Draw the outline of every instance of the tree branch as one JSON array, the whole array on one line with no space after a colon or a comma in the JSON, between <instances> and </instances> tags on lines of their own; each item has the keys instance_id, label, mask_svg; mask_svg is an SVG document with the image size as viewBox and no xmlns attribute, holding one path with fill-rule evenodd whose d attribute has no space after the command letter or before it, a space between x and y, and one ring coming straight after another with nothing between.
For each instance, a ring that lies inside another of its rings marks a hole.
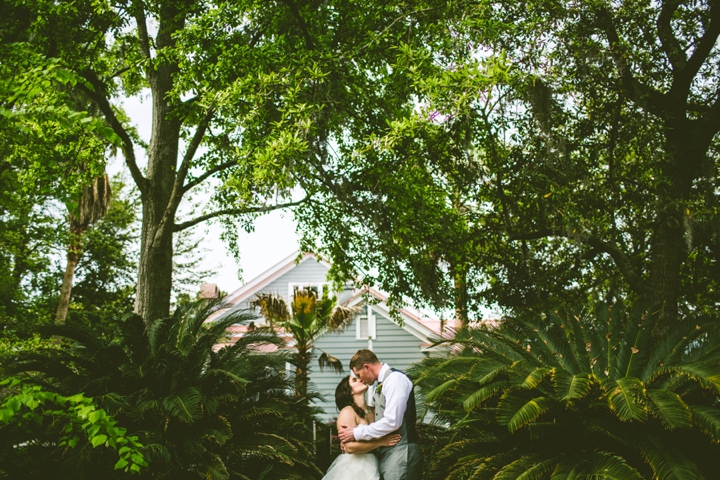
<instances>
[{"instance_id":1,"label":"tree branch","mask_svg":"<svg viewBox=\"0 0 720 480\"><path fill-rule=\"evenodd\" d=\"M174 182L172 191L165 214L168 218L172 218L183 196L186 191L184 185L190 166L200 144L214 115L215 110L210 108L200 122L192 139L187 148Z\"/></svg>"},{"instance_id":2,"label":"tree branch","mask_svg":"<svg viewBox=\"0 0 720 480\"><path fill-rule=\"evenodd\" d=\"M687 62L686 56L677 39L672 32L671 22L673 15L680 5L681 0L667 0L663 2L657 23L658 34L663 49L675 71L683 70Z\"/></svg>"},{"instance_id":3,"label":"tree branch","mask_svg":"<svg viewBox=\"0 0 720 480\"><path fill-rule=\"evenodd\" d=\"M140 45L140 49L143 55L150 63L150 67L147 72L152 72L152 61L149 37L146 21L145 13L139 1L137 2L134 9L134 17L135 17L138 29L138 37Z\"/></svg>"},{"instance_id":4,"label":"tree branch","mask_svg":"<svg viewBox=\"0 0 720 480\"><path fill-rule=\"evenodd\" d=\"M562 237L582 241L598 252L607 253L611 257L632 290L640 294L647 293L647 287L645 282L639 274L634 269L627 255L619 248L615 245L601 240L594 236L571 235L564 232L547 229L542 229L537 231L511 235L509 240L533 240L550 237Z\"/></svg>"},{"instance_id":5,"label":"tree branch","mask_svg":"<svg viewBox=\"0 0 720 480\"><path fill-rule=\"evenodd\" d=\"M296 206L304 203L308 201L308 197L306 197L299 201L282 204L253 207L243 208L235 208L225 209L217 211L197 217L195 219L174 225L173 231L176 232L184 230L210 219L228 215L239 215L251 213L261 213Z\"/></svg>"},{"instance_id":6,"label":"tree branch","mask_svg":"<svg viewBox=\"0 0 720 480\"><path fill-rule=\"evenodd\" d=\"M623 88L627 96L635 103L642 108L655 115L662 116L665 111L667 103L666 95L659 92L640 82L633 76L631 68L627 64L623 56L623 48L611 15L606 6L601 6L596 11L599 26L606 34L610 47L610 53L621 77Z\"/></svg>"},{"instance_id":7,"label":"tree branch","mask_svg":"<svg viewBox=\"0 0 720 480\"><path fill-rule=\"evenodd\" d=\"M689 90L691 84L700 69L714 47L720 34L720 6L715 2L710 2L710 23L702 37L700 39L695 49L687 62L686 66L679 73L674 80L679 83L679 86L686 95Z\"/></svg>"},{"instance_id":8,"label":"tree branch","mask_svg":"<svg viewBox=\"0 0 720 480\"><path fill-rule=\"evenodd\" d=\"M237 160L231 160L220 164L210 169L184 186L182 192L185 193L201 183L216 173L231 167L237 165Z\"/></svg>"},{"instance_id":9,"label":"tree branch","mask_svg":"<svg viewBox=\"0 0 720 480\"><path fill-rule=\"evenodd\" d=\"M293 16L297 21L302 32L305 42L307 50L313 50L314 48L313 42L308 29L307 24L300 14L299 10L295 4L292 0L282 0L290 9Z\"/></svg>"},{"instance_id":10,"label":"tree branch","mask_svg":"<svg viewBox=\"0 0 720 480\"><path fill-rule=\"evenodd\" d=\"M97 76L94 71L88 69L81 73L86 78L93 88L91 89L84 85L79 83L80 88L96 103L110 126L122 141L122 147L126 162L133 178L137 186L141 193L146 193L148 180L144 177L137 164L134 149L134 145L129 135L118 119L105 93L106 89L104 84Z\"/></svg>"}]
</instances>

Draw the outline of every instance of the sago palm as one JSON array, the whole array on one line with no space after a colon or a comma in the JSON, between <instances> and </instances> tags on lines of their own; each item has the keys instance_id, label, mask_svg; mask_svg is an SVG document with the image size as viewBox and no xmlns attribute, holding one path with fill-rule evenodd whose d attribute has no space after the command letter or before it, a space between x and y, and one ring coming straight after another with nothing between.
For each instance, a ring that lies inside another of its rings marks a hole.
<instances>
[{"instance_id":1,"label":"sago palm","mask_svg":"<svg viewBox=\"0 0 720 480\"><path fill-rule=\"evenodd\" d=\"M250 304L260 309L261 314L267 319L270 324L279 326L292 336L296 353L296 364L295 386L297 395L305 399L308 394L309 368L314 341L324 333L341 331L349 324L358 313L358 309L337 305L336 296L330 296L326 287L323 291L323 296L319 299L315 292L308 290L299 290L295 292L289 306L281 296L270 294L258 294ZM325 356L322 360L333 365L332 359Z\"/></svg>"},{"instance_id":2,"label":"sago palm","mask_svg":"<svg viewBox=\"0 0 720 480\"><path fill-rule=\"evenodd\" d=\"M712 318L681 321L656 342L651 335L657 317L639 304L628 313L620 304L610 308L600 305L592 315L576 315L566 311L552 312L544 318L511 318L496 328L473 328L459 333L455 341L456 353L447 359L428 359L413 370L428 406L435 412L437 422L446 422L454 432L453 440L438 453L433 465L433 478L466 479L641 479L680 480L714 478L716 468L710 459L718 457L720 437L720 322Z\"/></svg>"},{"instance_id":3,"label":"sago palm","mask_svg":"<svg viewBox=\"0 0 720 480\"><path fill-rule=\"evenodd\" d=\"M151 478L258 478L265 472L264 479L313 478L319 473L310 460L307 448L297 437L304 432L288 431L286 425L293 424L295 399L288 392L293 380L285 375L286 354L281 353L260 353L258 348L264 344L280 345L284 342L271 331L257 331L250 333L232 345L217 349L230 325L255 319L254 313L236 312L216 322L204 321L215 306L211 306L177 313L172 317L155 321L148 332L141 318L134 315L119 324L120 335L111 340L95 338L86 333L66 327L51 327L48 332L75 340L67 348L17 359L18 368L27 371L41 372L45 382L72 393L83 391L124 421L147 447Z\"/></svg>"}]
</instances>

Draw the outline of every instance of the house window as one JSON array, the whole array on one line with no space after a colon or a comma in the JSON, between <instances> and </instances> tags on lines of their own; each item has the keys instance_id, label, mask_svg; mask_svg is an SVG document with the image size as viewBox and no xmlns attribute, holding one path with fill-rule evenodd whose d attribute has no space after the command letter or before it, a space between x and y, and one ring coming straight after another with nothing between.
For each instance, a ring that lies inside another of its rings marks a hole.
<instances>
[{"instance_id":1,"label":"house window","mask_svg":"<svg viewBox=\"0 0 720 480\"><path fill-rule=\"evenodd\" d=\"M356 332L356 339L361 340L372 340L376 339L376 318L373 312L372 306L368 304L361 314L357 317Z\"/></svg>"},{"instance_id":2,"label":"house window","mask_svg":"<svg viewBox=\"0 0 720 480\"><path fill-rule=\"evenodd\" d=\"M326 283L289 283L288 292L288 301L292 301L296 292L298 291L305 290L314 293L317 299L319 300L323 298L323 289Z\"/></svg>"}]
</instances>

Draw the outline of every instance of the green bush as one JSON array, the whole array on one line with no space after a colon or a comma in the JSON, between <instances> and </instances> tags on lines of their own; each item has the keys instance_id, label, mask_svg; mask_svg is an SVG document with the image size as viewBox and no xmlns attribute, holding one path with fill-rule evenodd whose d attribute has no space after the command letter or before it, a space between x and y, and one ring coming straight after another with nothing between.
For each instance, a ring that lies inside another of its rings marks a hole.
<instances>
[{"instance_id":1,"label":"green bush","mask_svg":"<svg viewBox=\"0 0 720 480\"><path fill-rule=\"evenodd\" d=\"M151 478L249 478L282 479L319 477L320 473L313 464L308 443L300 440L308 433L290 427L298 424L296 400L292 388L292 377L286 376L285 367L289 357L281 351L274 353L261 352L260 345L285 345L273 332L259 329L246 335L233 344L222 348L217 347L225 339L227 326L255 318L246 312L236 312L213 322L205 322L215 306L198 307L155 322L148 329L140 317L131 316L117 325L121 335L112 340L68 327L48 327L45 333L64 336L66 347L36 353L28 352L15 358L15 369L33 373L34 382L43 382L60 392L84 392L138 436L150 465L144 476ZM78 471L73 478L110 478L113 473L102 458L90 458L81 463L78 459L65 458Z\"/></svg>"},{"instance_id":2,"label":"green bush","mask_svg":"<svg viewBox=\"0 0 720 480\"><path fill-rule=\"evenodd\" d=\"M536 479L603 478L681 480L715 478L720 438L720 342L720 323L715 319L688 319L678 323L660 338L651 336L656 318L651 310L639 304L628 312L621 304L610 308L601 304L592 315L576 315L569 311L551 312L543 318L509 318L496 327L472 328L458 333L450 358L428 358L412 370L428 407L434 412L435 423L448 426L451 440L436 453L429 478L468 479Z\"/></svg>"}]
</instances>

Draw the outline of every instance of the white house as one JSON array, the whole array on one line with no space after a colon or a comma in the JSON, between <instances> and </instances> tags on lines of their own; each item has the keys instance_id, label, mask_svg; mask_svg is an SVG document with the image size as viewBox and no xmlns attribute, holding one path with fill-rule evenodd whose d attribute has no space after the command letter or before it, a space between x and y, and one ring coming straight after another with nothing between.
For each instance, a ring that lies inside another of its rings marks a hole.
<instances>
[{"instance_id":1,"label":"white house","mask_svg":"<svg viewBox=\"0 0 720 480\"><path fill-rule=\"evenodd\" d=\"M357 349L366 348L373 350L380 360L402 370L438 350L433 348L432 343L440 337L441 322L428 314L412 309L404 309L399 312L401 323L392 319L383 294L375 289L367 288L360 291L349 288L341 292L335 292L339 302L349 306L359 306L361 313L342 333L327 333L315 341L310 377L311 386L322 394L325 400L316 404L324 410L324 419L329 420L337 415L334 403L334 391L340 379L349 373L349 360ZM282 295L286 300L292 298L293 292L299 289L312 289L322 294L330 264L312 253L306 253L301 256L296 252L227 296L224 300L231 305L231 310L249 308L249 302L259 293L270 293ZM341 374L328 369L321 371L316 359L323 351L342 361L345 372ZM240 337L247 331L247 326L231 327L232 336Z\"/></svg>"}]
</instances>

